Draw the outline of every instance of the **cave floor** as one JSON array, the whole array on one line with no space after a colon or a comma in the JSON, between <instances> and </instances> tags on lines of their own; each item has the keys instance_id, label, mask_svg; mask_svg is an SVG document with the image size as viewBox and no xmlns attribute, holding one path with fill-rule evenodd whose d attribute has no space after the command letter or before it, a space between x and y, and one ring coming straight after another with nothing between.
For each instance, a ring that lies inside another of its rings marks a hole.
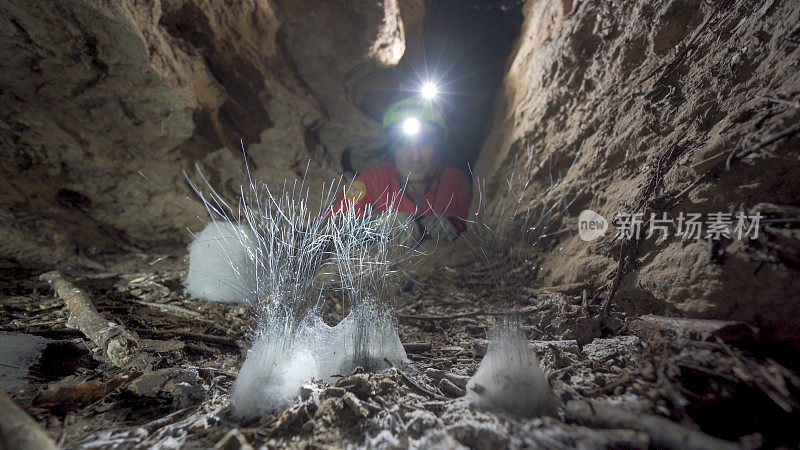
<instances>
[{"instance_id":1,"label":"cave floor","mask_svg":"<svg viewBox=\"0 0 800 450\"><path fill-rule=\"evenodd\" d=\"M4 269L0 293L0 333L42 341L25 377L13 371L25 369L6 348L0 379L9 395L63 448L134 448L138 447L225 448L269 447L338 448L346 446L452 448L462 445L473 448L674 447L692 444L722 443L711 436L749 447L796 445L800 439L791 424L798 424L800 378L764 353L756 337L741 326L723 327L728 332L692 333L692 321L656 329L631 320L614 307L601 315L602 297L587 295L581 285L532 288L512 283L505 292L496 292L486 280L491 267L445 267L398 296L400 336L412 364L375 373L338 374L335 385L309 381L294 406L246 424L232 419L228 393L245 358L252 317L245 306L190 300L181 291L185 269L178 260L164 259L133 273L64 274L90 297L99 313L137 334L139 369L117 368L102 358L102 352L76 329L67 327L68 309L36 271ZM591 413L564 407L556 417L526 418L472 409L463 395L466 380L474 373L485 351L493 320L510 311L516 312L538 355L552 388L563 404L590 405ZM332 299L327 305L326 320L334 321L342 314Z\"/></svg>"}]
</instances>

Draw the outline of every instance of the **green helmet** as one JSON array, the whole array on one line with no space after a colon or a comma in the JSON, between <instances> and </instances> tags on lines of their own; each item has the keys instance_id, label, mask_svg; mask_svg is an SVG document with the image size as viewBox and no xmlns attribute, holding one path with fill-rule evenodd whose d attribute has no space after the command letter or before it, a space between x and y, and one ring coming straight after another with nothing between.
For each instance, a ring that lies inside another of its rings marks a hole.
<instances>
[{"instance_id":1,"label":"green helmet","mask_svg":"<svg viewBox=\"0 0 800 450\"><path fill-rule=\"evenodd\" d=\"M418 121L423 122L431 128L433 128L439 143L445 142L449 131L441 111L431 101L417 98L406 98L395 103L390 106L384 115L383 120L383 128L385 133L390 136L399 135L407 119L416 118Z\"/></svg>"}]
</instances>

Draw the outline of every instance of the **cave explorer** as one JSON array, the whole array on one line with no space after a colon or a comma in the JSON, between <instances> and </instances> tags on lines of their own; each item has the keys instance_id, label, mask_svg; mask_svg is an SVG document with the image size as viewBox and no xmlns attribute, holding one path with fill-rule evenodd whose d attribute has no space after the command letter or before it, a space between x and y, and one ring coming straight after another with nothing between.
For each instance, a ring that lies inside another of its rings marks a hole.
<instances>
[{"instance_id":1,"label":"cave explorer","mask_svg":"<svg viewBox=\"0 0 800 450\"><path fill-rule=\"evenodd\" d=\"M447 137L448 129L440 110L429 99L407 98L390 105L383 118L383 129L389 144L391 159L378 163L360 174L342 195L331 211L333 217L353 207L359 214L368 209L375 211L396 210L401 221L413 222L409 218L414 217L412 235L417 243L427 236L448 241L454 241L466 228L465 222L471 202L471 185L464 172L442 161L441 148Z\"/></svg>"}]
</instances>

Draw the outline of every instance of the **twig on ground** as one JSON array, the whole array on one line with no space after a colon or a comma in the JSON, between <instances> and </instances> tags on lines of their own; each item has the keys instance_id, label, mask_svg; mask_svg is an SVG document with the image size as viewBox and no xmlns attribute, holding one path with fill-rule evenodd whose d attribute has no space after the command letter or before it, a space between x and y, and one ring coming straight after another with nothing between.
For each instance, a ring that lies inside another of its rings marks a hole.
<instances>
[{"instance_id":1,"label":"twig on ground","mask_svg":"<svg viewBox=\"0 0 800 450\"><path fill-rule=\"evenodd\" d=\"M713 338L719 338L728 342L755 339L759 331L751 325L742 322L704 319L680 318L647 314L639 317L627 323L627 329L633 334L645 340L654 334L674 339L681 338L699 341L706 341Z\"/></svg>"},{"instance_id":2,"label":"twig on ground","mask_svg":"<svg viewBox=\"0 0 800 450\"><path fill-rule=\"evenodd\" d=\"M165 416L142 425L137 426L128 428L130 430L138 428L142 428L146 430L151 431L162 427L168 424L172 423L173 419L183 414L192 409L199 410L199 407L195 406L189 406L191 407L184 408L169 414Z\"/></svg>"},{"instance_id":3,"label":"twig on ground","mask_svg":"<svg viewBox=\"0 0 800 450\"><path fill-rule=\"evenodd\" d=\"M56 449L55 443L50 438L36 423L31 417L22 410L0 389L0 447L10 449L12 448L26 450L41 450Z\"/></svg>"},{"instance_id":4,"label":"twig on ground","mask_svg":"<svg viewBox=\"0 0 800 450\"><path fill-rule=\"evenodd\" d=\"M190 310L176 305L161 303L151 302L139 300L132 300L132 302L142 305L180 313L188 315L194 317L201 317L201 314L199 312Z\"/></svg>"},{"instance_id":5,"label":"twig on ground","mask_svg":"<svg viewBox=\"0 0 800 450\"><path fill-rule=\"evenodd\" d=\"M229 347L239 349L240 345L235 339L227 337L197 333L181 330L169 330L147 329L135 329L136 332L143 335L157 337L166 337L170 338L175 337L184 338L190 340L202 342L214 345Z\"/></svg>"},{"instance_id":6,"label":"twig on ground","mask_svg":"<svg viewBox=\"0 0 800 450\"><path fill-rule=\"evenodd\" d=\"M432 398L436 400L446 400L447 398L443 396L437 394L421 386L415 382L402 371L387 358L382 359L393 368L397 371L398 374L405 383L413 390L418 393Z\"/></svg>"},{"instance_id":7,"label":"twig on ground","mask_svg":"<svg viewBox=\"0 0 800 450\"><path fill-rule=\"evenodd\" d=\"M75 286L64 279L60 272L52 271L41 275L40 279L44 280L51 284L57 296L64 300L69 311L68 325L72 326L78 329L104 352L115 366L124 367L132 360L132 356L138 351L138 343L136 337L121 325L111 322L100 315L86 294Z\"/></svg>"},{"instance_id":8,"label":"twig on ground","mask_svg":"<svg viewBox=\"0 0 800 450\"><path fill-rule=\"evenodd\" d=\"M612 390L619 386L622 386L628 383L631 379L631 374L625 374L617 379L617 380L611 383L606 384L605 386L599 387L590 391L586 392L586 397L592 397Z\"/></svg>"},{"instance_id":9,"label":"twig on ground","mask_svg":"<svg viewBox=\"0 0 800 450\"><path fill-rule=\"evenodd\" d=\"M423 315L417 315L397 314L397 318L403 320L416 320L425 321L448 320L452 320L462 318L466 318L478 316L500 316L520 314L524 314L538 309L534 307L528 307L520 309L508 311L497 311L493 312L489 311L473 311L465 313L461 313L446 315L431 316Z\"/></svg>"}]
</instances>

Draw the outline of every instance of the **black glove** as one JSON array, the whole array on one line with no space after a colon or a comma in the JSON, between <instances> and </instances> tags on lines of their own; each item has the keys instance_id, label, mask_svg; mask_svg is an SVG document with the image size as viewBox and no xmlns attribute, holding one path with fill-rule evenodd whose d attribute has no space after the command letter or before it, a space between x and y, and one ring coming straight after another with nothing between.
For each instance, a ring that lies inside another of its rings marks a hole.
<instances>
[{"instance_id":1,"label":"black glove","mask_svg":"<svg viewBox=\"0 0 800 450\"><path fill-rule=\"evenodd\" d=\"M425 216L420 220L421 225L424 227L428 234L433 239L443 239L449 242L453 241L458 237L459 233L457 229L449 219L445 217L440 217L433 215Z\"/></svg>"},{"instance_id":2,"label":"black glove","mask_svg":"<svg viewBox=\"0 0 800 450\"><path fill-rule=\"evenodd\" d=\"M370 217L377 228L387 232L389 236L399 244L405 247L412 248L418 244L423 235L422 230L414 217L407 213L401 212L389 212L382 210L376 210L371 213ZM380 221L390 221L388 222L378 222Z\"/></svg>"}]
</instances>

